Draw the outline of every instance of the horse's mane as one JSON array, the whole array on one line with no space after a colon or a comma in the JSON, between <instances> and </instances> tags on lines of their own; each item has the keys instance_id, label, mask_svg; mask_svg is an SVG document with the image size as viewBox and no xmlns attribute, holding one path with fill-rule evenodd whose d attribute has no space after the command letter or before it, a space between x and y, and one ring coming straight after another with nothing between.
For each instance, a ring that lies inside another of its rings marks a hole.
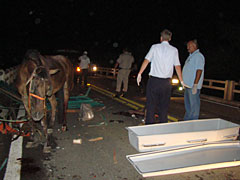
<instances>
[{"instance_id":1,"label":"horse's mane","mask_svg":"<svg viewBox=\"0 0 240 180\"><path fill-rule=\"evenodd\" d=\"M37 66L41 66L42 64L41 60L40 59L40 52L34 49L29 49L31 50L28 50L25 54L23 61L23 63L25 63L29 61L33 61Z\"/></svg>"},{"instance_id":2,"label":"horse's mane","mask_svg":"<svg viewBox=\"0 0 240 180\"><path fill-rule=\"evenodd\" d=\"M37 50L33 49L29 49L25 54L23 61L23 64L25 64L29 62L29 61L33 62L36 66L37 67L36 69L36 73L37 73L39 77L45 78L49 78L49 76L46 67L42 64L40 52Z\"/></svg>"}]
</instances>

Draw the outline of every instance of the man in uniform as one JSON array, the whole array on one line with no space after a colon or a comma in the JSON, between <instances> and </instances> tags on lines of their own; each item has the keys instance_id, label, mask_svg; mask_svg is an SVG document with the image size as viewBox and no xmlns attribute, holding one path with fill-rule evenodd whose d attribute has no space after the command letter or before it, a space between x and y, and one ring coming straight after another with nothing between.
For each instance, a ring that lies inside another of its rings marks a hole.
<instances>
[{"instance_id":1,"label":"man in uniform","mask_svg":"<svg viewBox=\"0 0 240 180\"><path fill-rule=\"evenodd\" d=\"M117 91L116 97L123 96L127 92L128 88L128 83L129 75L131 71L131 67L133 62L134 62L134 58L132 54L125 48L124 50L123 48L123 53L121 54L120 55L116 62L115 66L115 70L119 65L119 69L118 73L117 78L116 93ZM121 92L122 82L123 84L123 89L121 94Z\"/></svg>"}]
</instances>

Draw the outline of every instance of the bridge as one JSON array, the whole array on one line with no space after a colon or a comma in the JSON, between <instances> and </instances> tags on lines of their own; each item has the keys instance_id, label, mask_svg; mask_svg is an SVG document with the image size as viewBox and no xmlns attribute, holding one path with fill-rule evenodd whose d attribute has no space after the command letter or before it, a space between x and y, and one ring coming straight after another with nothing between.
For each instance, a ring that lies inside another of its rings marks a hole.
<instances>
[{"instance_id":1,"label":"bridge","mask_svg":"<svg viewBox=\"0 0 240 180\"><path fill-rule=\"evenodd\" d=\"M202 93L203 95L206 89L208 93L209 91L212 97L212 98L209 99L214 99L215 96L219 98L215 98L216 101L220 101L219 96L223 101L221 102L229 104L238 104L240 101L240 79L239 82L238 82L231 80L219 80L209 79L205 78L203 84L203 91ZM16 72L17 66L6 69L7 70L0 69L0 81L3 81L9 84L13 83L16 75ZM97 75L100 75L105 76L109 78L115 79L117 75L118 71L113 68L100 67L96 67L98 68L93 72ZM208 95L209 94L204 94L206 95Z\"/></svg>"},{"instance_id":2,"label":"bridge","mask_svg":"<svg viewBox=\"0 0 240 180\"><path fill-rule=\"evenodd\" d=\"M132 77L129 82L129 89L128 94L124 97L118 98L114 98L116 82L116 72L111 68L99 68L89 79L89 89L83 90L79 83L75 82L75 86L72 96L79 96L87 95L95 101L102 103L104 107L97 107L93 108L95 116L93 120L83 122L78 120L78 110L69 110L68 116L69 130L66 134L59 132L59 125L54 129L56 138L55 142L55 146L50 156L42 155L41 148L31 149L26 149L24 145L26 143L23 137L23 153L20 159L22 166L17 167L20 172L19 179L33 179L41 175L45 178L58 179L142 179L126 159L126 155L138 153L129 143L127 132L124 127L140 125L144 116L141 112L144 109L146 100L144 92L136 84L136 80ZM240 119L239 82L234 82L230 80L223 81L206 79L203 87L209 91L218 92L224 96L211 96L208 94L201 94L201 108L200 119L221 118L239 124ZM232 167L215 170L201 171L171 176L156 177L152 179L156 179L203 179L240 179L239 167ZM177 91L172 94L169 110L169 122L182 121L184 114L184 105L182 91ZM12 68L4 71L0 71L0 79L9 85L13 84L16 73L16 68ZM0 166L2 162L3 171L7 166L7 156L3 153L6 156L1 156L0 161ZM0 94L12 94L7 91L2 90ZM2 144L0 144L0 151L6 151ZM6 138L1 135L0 138Z\"/></svg>"}]
</instances>

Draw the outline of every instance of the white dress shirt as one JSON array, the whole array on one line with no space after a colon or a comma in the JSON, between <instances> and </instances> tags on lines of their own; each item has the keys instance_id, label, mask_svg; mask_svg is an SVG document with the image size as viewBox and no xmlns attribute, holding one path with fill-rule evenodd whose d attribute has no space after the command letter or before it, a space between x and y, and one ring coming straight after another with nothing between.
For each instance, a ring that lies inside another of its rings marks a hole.
<instances>
[{"instance_id":1,"label":"white dress shirt","mask_svg":"<svg viewBox=\"0 0 240 180\"><path fill-rule=\"evenodd\" d=\"M152 46L149 51L145 58L151 62L151 66L149 75L156 77L163 78L172 78L174 65L175 66L180 65L179 57L177 48L176 48L168 43L167 41L160 42L162 43L152 45Z\"/></svg>"}]
</instances>

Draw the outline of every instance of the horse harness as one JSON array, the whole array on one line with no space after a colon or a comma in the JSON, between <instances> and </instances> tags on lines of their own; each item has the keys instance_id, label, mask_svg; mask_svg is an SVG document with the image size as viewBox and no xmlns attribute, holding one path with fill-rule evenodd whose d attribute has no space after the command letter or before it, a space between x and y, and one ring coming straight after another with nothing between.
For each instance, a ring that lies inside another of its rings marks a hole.
<instances>
[{"instance_id":1,"label":"horse harness","mask_svg":"<svg viewBox=\"0 0 240 180\"><path fill-rule=\"evenodd\" d=\"M37 98L38 99L42 101L43 101L43 104L44 108L43 106L45 113L46 116L46 103L45 105L46 101L46 97L42 97L37 95L33 93L31 92L33 92L32 87L32 79L30 82L29 88L28 103L29 107L28 105L29 109L30 112L31 110L31 97ZM45 87L45 83L46 83L44 80L44 91L46 90Z\"/></svg>"}]
</instances>

